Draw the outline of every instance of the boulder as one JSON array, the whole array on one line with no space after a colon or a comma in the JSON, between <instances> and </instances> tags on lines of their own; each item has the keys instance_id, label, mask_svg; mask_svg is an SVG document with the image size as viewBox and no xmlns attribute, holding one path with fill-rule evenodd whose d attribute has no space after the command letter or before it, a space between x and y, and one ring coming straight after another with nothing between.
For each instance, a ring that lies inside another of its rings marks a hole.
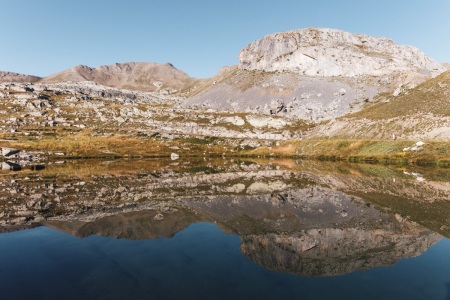
<instances>
[{"instance_id":1,"label":"boulder","mask_svg":"<svg viewBox=\"0 0 450 300\"><path fill-rule=\"evenodd\" d=\"M13 148L2 147L2 156L5 157L9 157L16 154L20 152L20 150Z\"/></svg>"}]
</instances>

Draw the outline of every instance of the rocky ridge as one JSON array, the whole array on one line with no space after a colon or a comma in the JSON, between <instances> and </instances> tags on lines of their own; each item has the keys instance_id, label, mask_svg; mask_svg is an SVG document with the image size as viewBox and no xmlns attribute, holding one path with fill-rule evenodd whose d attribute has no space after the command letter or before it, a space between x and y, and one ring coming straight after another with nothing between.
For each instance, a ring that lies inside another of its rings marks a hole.
<instances>
[{"instance_id":1,"label":"rocky ridge","mask_svg":"<svg viewBox=\"0 0 450 300\"><path fill-rule=\"evenodd\" d=\"M37 82L37 81L41 80L41 78L36 76L22 74L11 72L0 71L0 83L7 82L15 82L24 83Z\"/></svg>"},{"instance_id":2,"label":"rocky ridge","mask_svg":"<svg viewBox=\"0 0 450 300\"><path fill-rule=\"evenodd\" d=\"M80 65L43 78L40 82L45 83L51 83L69 81L77 82L84 81L91 81L103 85L118 88L135 90L147 92L159 92L166 95L173 94L179 94L184 92L186 86L196 81L185 73L177 69L171 63L163 64L140 62L131 62L129 63L119 63L93 68L84 65Z\"/></svg>"},{"instance_id":3,"label":"rocky ridge","mask_svg":"<svg viewBox=\"0 0 450 300\"><path fill-rule=\"evenodd\" d=\"M412 89L401 89L397 94L380 96L374 101L368 104L358 112L343 117L329 122L318 127L311 134L318 137L329 136L339 136L349 138L368 138L389 139L394 135L400 139L408 139L447 140L450 136L450 119L449 115L450 83L450 71L446 71L438 76L428 80Z\"/></svg>"}]
</instances>

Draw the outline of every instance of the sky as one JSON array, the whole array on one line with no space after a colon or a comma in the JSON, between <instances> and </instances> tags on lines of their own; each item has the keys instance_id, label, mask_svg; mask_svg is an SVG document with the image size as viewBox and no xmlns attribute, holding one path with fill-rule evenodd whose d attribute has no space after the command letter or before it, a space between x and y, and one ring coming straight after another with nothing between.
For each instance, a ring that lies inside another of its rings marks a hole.
<instances>
[{"instance_id":1,"label":"sky","mask_svg":"<svg viewBox=\"0 0 450 300\"><path fill-rule=\"evenodd\" d=\"M334 28L350 32L390 38L399 44L415 46L437 61L450 62L450 0L379 0L375 1L353 0L197 0L0 0L0 70L40 76L46 76L81 64L93 67L121 62L144 62L171 63L177 68L196 78L212 77L221 67L238 64L238 52L248 44L268 34L296 29L318 27Z\"/></svg>"}]
</instances>

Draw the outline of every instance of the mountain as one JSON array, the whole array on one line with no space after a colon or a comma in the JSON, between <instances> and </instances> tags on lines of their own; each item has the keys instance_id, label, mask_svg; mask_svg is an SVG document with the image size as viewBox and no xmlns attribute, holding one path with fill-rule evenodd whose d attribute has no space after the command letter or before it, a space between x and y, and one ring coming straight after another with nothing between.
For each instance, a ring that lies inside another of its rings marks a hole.
<instances>
[{"instance_id":1,"label":"mountain","mask_svg":"<svg viewBox=\"0 0 450 300\"><path fill-rule=\"evenodd\" d=\"M398 45L389 39L349 33L333 29L303 29L269 35L246 46L239 54L240 64L223 68L212 78L196 79L168 64L144 63L124 63L98 67L78 66L47 77L34 84L5 84L0 95L0 106L7 108L12 103L16 105L14 112L3 110L3 132L15 132L21 130L38 130L44 126L64 126L97 130L101 134L135 134L139 136L164 133L169 134L230 139L287 140L300 140L313 137L331 137L376 139L389 139L394 136L403 140L434 139L444 140L450 138L450 113L448 105L450 83L448 65L433 61L415 47ZM232 147L257 148L265 143L236 142ZM117 110L108 109L107 105L121 108ZM86 101L95 98L98 102Z\"/></svg>"},{"instance_id":2,"label":"mountain","mask_svg":"<svg viewBox=\"0 0 450 300\"><path fill-rule=\"evenodd\" d=\"M410 46L401 46L388 39L350 33L333 29L303 29L269 35L246 46L239 54L239 65L221 70L216 76L192 93L192 97L184 105L188 107L198 106L266 114L277 111L285 116L317 121L332 119L359 110L365 103L381 93L398 93L399 89L408 89L416 86L420 83L445 71L445 66L429 58L418 49Z\"/></svg>"},{"instance_id":3,"label":"mountain","mask_svg":"<svg viewBox=\"0 0 450 300\"><path fill-rule=\"evenodd\" d=\"M269 35L246 46L239 54L239 68L245 70L260 70L268 72L287 71L315 77L329 77L338 76L351 77L368 75L377 76L388 74L397 71L405 71L429 74L438 74L445 70L443 65L428 58L425 54L415 47L398 45L390 39L350 33L334 29L322 28L308 28Z\"/></svg>"},{"instance_id":4,"label":"mountain","mask_svg":"<svg viewBox=\"0 0 450 300\"><path fill-rule=\"evenodd\" d=\"M0 82L18 82L22 83L27 82L35 82L41 79L40 77L29 75L22 74L11 72L0 71Z\"/></svg>"},{"instance_id":5,"label":"mountain","mask_svg":"<svg viewBox=\"0 0 450 300\"><path fill-rule=\"evenodd\" d=\"M46 77L40 81L50 83L66 81L72 81L76 82L83 81L91 81L100 84L113 87L127 89L143 91L158 91L168 94L179 94L183 92L186 86L196 81L185 73L177 69L171 63L163 64L140 62L130 62L128 63L117 63L113 65L101 66L94 68L88 66L80 65Z\"/></svg>"}]
</instances>

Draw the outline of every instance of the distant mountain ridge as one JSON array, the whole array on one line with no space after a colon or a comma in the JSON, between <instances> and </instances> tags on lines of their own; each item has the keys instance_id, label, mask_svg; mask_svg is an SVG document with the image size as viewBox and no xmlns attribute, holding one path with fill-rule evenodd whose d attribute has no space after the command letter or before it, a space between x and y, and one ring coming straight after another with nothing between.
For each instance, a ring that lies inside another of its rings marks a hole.
<instances>
[{"instance_id":1,"label":"distant mountain ridge","mask_svg":"<svg viewBox=\"0 0 450 300\"><path fill-rule=\"evenodd\" d=\"M0 72L0 82L18 82L22 83L27 82L35 82L40 81L41 77L31 75L27 75L13 72L1 71Z\"/></svg>"},{"instance_id":2,"label":"distant mountain ridge","mask_svg":"<svg viewBox=\"0 0 450 300\"><path fill-rule=\"evenodd\" d=\"M186 85L190 84L194 79L187 74L179 70L169 63L165 64L161 64L148 62L129 62L127 63L118 63L111 65L100 66L95 68L83 65L79 65L74 67L46 77L41 80L41 82L82 81L90 81L107 86L150 92L162 90L169 94L176 94L182 92Z\"/></svg>"}]
</instances>

